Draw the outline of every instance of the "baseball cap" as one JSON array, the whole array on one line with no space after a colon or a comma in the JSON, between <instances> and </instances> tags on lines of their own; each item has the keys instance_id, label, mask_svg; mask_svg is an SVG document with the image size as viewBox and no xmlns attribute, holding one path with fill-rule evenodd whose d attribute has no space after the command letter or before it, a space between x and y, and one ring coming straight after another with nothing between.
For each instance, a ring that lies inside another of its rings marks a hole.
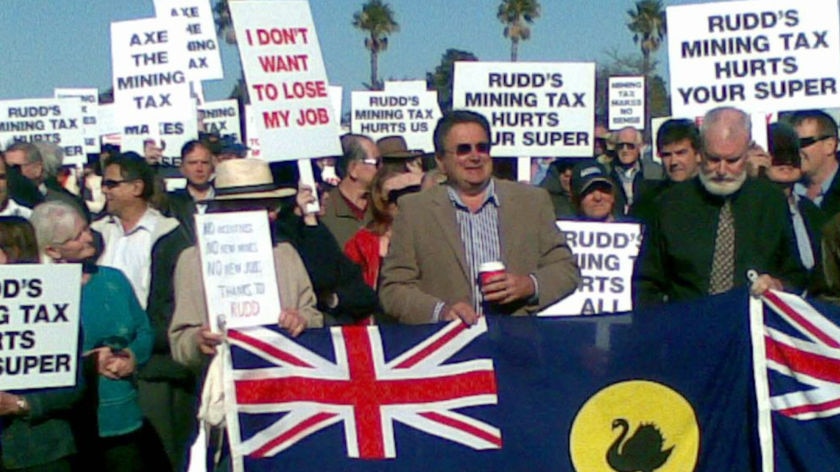
<instances>
[{"instance_id":1,"label":"baseball cap","mask_svg":"<svg viewBox=\"0 0 840 472\"><path fill-rule=\"evenodd\" d=\"M571 182L572 190L573 194L577 196L583 195L589 188L598 183L603 183L608 185L612 188L614 185L613 181L610 179L606 170L601 164L596 161L587 159L586 161L580 162L573 167Z\"/></svg>"}]
</instances>

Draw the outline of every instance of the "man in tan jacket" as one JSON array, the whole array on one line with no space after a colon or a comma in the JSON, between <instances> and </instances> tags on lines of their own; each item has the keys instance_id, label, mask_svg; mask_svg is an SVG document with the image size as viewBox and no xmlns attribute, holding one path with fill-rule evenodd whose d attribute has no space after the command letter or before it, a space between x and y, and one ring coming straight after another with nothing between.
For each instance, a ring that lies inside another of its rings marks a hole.
<instances>
[{"instance_id":1,"label":"man in tan jacket","mask_svg":"<svg viewBox=\"0 0 840 472\"><path fill-rule=\"evenodd\" d=\"M563 235L555 225L554 211L547 192L543 189L492 178L493 165L490 153L490 128L485 116L467 111L455 111L443 116L433 133L437 165L447 175L447 183L401 199L399 212L393 226L392 241L381 272L380 298L385 311L404 323L428 323L459 318L472 325L482 313L522 315L531 314L572 293L580 283L580 273ZM493 261L502 261L506 272L490 277L480 289L477 282L479 265Z\"/></svg>"}]
</instances>

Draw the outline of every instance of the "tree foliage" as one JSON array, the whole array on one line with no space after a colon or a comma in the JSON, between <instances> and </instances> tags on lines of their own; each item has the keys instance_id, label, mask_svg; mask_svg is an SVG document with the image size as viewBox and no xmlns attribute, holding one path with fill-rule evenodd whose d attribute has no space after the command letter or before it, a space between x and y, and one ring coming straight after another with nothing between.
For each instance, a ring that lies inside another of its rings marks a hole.
<instances>
[{"instance_id":1,"label":"tree foliage","mask_svg":"<svg viewBox=\"0 0 840 472\"><path fill-rule=\"evenodd\" d=\"M478 61L478 59L472 52L449 48L442 56L440 64L435 68L434 72L427 72L426 76L427 86L428 89L437 91L438 95L438 101L441 111L444 113L452 109L453 102L452 93L454 74L454 68L455 62L462 61Z\"/></svg>"},{"instance_id":2,"label":"tree foliage","mask_svg":"<svg viewBox=\"0 0 840 472\"><path fill-rule=\"evenodd\" d=\"M497 12L497 17L505 26L503 31L504 37L509 38L511 42L511 61L516 62L518 58L518 53L519 41L529 40L531 32L530 25L540 16L541 10L541 6L538 0L502 0Z\"/></svg>"},{"instance_id":3,"label":"tree foliage","mask_svg":"<svg viewBox=\"0 0 840 472\"><path fill-rule=\"evenodd\" d=\"M370 52L370 83L365 85L372 90L381 90L383 85L379 78L378 65L378 55L387 49L389 35L399 31L399 25L395 20L393 11L389 5L381 0L368 0L362 7L361 11L354 13L353 18L353 26L367 34L364 43L365 48Z\"/></svg>"}]
</instances>

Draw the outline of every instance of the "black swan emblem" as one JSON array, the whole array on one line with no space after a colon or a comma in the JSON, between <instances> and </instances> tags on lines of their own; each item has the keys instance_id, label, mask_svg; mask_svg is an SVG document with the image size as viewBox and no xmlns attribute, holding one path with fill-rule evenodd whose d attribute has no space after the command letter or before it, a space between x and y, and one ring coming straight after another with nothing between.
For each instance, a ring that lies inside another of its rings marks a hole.
<instances>
[{"instance_id":1,"label":"black swan emblem","mask_svg":"<svg viewBox=\"0 0 840 472\"><path fill-rule=\"evenodd\" d=\"M612 429L622 428L619 436L610 447L606 455L606 459L610 467L617 472L652 472L664 465L672 452L674 446L662 451L664 439L660 431L652 423L639 425L633 435L624 441L630 429L627 420L619 418L612 421Z\"/></svg>"}]
</instances>

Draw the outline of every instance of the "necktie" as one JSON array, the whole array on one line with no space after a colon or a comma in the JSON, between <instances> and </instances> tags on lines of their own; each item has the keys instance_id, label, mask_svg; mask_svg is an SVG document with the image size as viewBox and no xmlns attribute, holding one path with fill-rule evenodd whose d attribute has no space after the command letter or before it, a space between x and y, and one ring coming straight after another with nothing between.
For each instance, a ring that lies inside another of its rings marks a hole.
<instances>
[{"instance_id":1,"label":"necktie","mask_svg":"<svg viewBox=\"0 0 840 472\"><path fill-rule=\"evenodd\" d=\"M733 287L734 274L735 238L734 221L729 200L727 200L721 208L719 218L711 271L710 275L709 292L711 294L721 293L727 291Z\"/></svg>"}]
</instances>

